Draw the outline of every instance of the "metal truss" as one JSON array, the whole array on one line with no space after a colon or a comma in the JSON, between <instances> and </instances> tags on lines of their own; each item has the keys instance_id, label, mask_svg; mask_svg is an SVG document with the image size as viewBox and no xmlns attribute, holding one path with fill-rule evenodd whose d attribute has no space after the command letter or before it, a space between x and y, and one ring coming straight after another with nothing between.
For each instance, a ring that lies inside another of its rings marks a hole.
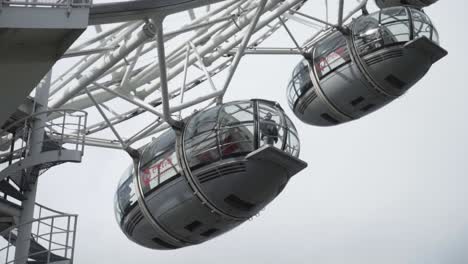
<instances>
[{"instance_id":1,"label":"metal truss","mask_svg":"<svg viewBox=\"0 0 468 264\"><path fill-rule=\"evenodd\" d=\"M330 22L329 0L229 0L169 15L157 14L140 21L131 21L110 25L97 25L87 31L82 37L62 58L54 70L49 107L86 110L94 107L101 118L90 118L86 134L85 145L126 150L142 140L170 127L180 128L184 118L191 114L194 109L200 110L214 104L222 103L243 57L247 55L302 55L328 30L346 30L344 23L360 11L366 12L367 0L358 1L349 6L345 6L344 0L333 0L336 9L336 22ZM264 47L264 42L277 32L283 32L290 40L290 47ZM119 124L132 123L136 119L145 121L132 126L136 131L129 132ZM298 36L295 32L295 27L307 27L308 36ZM321 16L311 15L309 11L319 8L323 9Z\"/></svg>"}]
</instances>

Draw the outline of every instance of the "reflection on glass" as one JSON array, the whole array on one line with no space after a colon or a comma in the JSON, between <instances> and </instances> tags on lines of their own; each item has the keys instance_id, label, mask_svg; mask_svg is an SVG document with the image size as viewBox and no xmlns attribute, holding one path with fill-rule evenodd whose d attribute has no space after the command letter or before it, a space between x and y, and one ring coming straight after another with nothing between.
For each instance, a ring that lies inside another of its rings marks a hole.
<instances>
[{"instance_id":1,"label":"reflection on glass","mask_svg":"<svg viewBox=\"0 0 468 264\"><path fill-rule=\"evenodd\" d=\"M251 103L242 103L240 104L228 105L222 109L220 113L219 122L221 127L229 126L233 126L238 125L244 123L252 123L254 118L253 117L253 107Z\"/></svg>"},{"instance_id":2,"label":"reflection on glass","mask_svg":"<svg viewBox=\"0 0 468 264\"><path fill-rule=\"evenodd\" d=\"M203 112L203 115L197 114L194 115L189 123L185 129L189 135L194 135L213 130L213 128L217 125L218 113L219 110L221 106L217 106Z\"/></svg>"},{"instance_id":3,"label":"reflection on glass","mask_svg":"<svg viewBox=\"0 0 468 264\"><path fill-rule=\"evenodd\" d=\"M218 147L218 143L216 130L212 130L204 133L203 134L193 135L191 137L187 137L185 141L185 151L187 159L191 168L197 168L220 160L220 156Z\"/></svg>"},{"instance_id":4,"label":"reflection on glass","mask_svg":"<svg viewBox=\"0 0 468 264\"><path fill-rule=\"evenodd\" d=\"M388 24L402 21L406 21L409 20L408 12L407 11L405 7L392 7L394 8L389 8L383 9L380 13L380 23L383 24Z\"/></svg>"},{"instance_id":5,"label":"reflection on glass","mask_svg":"<svg viewBox=\"0 0 468 264\"><path fill-rule=\"evenodd\" d=\"M351 60L347 46L346 40L341 32L336 31L328 36L323 40L316 44L316 48L314 52L314 66L317 73L319 79L323 78L324 76L350 61Z\"/></svg>"},{"instance_id":6,"label":"reflection on glass","mask_svg":"<svg viewBox=\"0 0 468 264\"><path fill-rule=\"evenodd\" d=\"M297 130L291 120L285 114L287 132L286 137L286 143L284 151L292 155L292 156L299 157L300 151L300 144Z\"/></svg>"},{"instance_id":7,"label":"reflection on glass","mask_svg":"<svg viewBox=\"0 0 468 264\"><path fill-rule=\"evenodd\" d=\"M114 205L117 220L120 222L122 218L122 216L127 214L131 209L137 200L133 182L134 168L132 164L124 173L119 183L117 191L115 198L115 207Z\"/></svg>"},{"instance_id":8,"label":"reflection on glass","mask_svg":"<svg viewBox=\"0 0 468 264\"><path fill-rule=\"evenodd\" d=\"M169 130L161 135L156 142L154 142L143 152L140 167L140 175L139 175L143 192L146 196L152 190L161 184L175 177L180 175L181 168L178 162L175 145L176 143L176 135L173 130Z\"/></svg>"},{"instance_id":9,"label":"reflection on glass","mask_svg":"<svg viewBox=\"0 0 468 264\"><path fill-rule=\"evenodd\" d=\"M208 131L204 129L200 129L197 127L203 125L205 112L198 113L190 120L184 134L184 146L186 158L191 169L196 169L223 159L244 156L258 148L267 144L297 156L299 149L299 142L297 139L297 132L292 123L285 115L283 111L271 102L260 100L259 101L235 102L223 105L207 112L210 120L212 129ZM290 143L285 142L291 137ZM303 71L300 69L297 74Z\"/></svg>"},{"instance_id":10,"label":"reflection on glass","mask_svg":"<svg viewBox=\"0 0 468 264\"><path fill-rule=\"evenodd\" d=\"M249 153L254 150L254 131L253 122L247 126L234 127L226 129L222 129L219 131L220 145L221 156L225 159L228 158L245 155Z\"/></svg>"},{"instance_id":11,"label":"reflection on glass","mask_svg":"<svg viewBox=\"0 0 468 264\"><path fill-rule=\"evenodd\" d=\"M293 156L298 157L300 152L300 149L299 140L296 134L289 131L291 133L288 133L287 142L284 150Z\"/></svg>"},{"instance_id":12,"label":"reflection on glass","mask_svg":"<svg viewBox=\"0 0 468 264\"><path fill-rule=\"evenodd\" d=\"M260 124L259 123L260 142L260 146L269 145L274 146L280 149L282 148L282 134L283 136L282 129L283 129L282 122L282 114L276 109L270 106L260 103L259 102L258 112Z\"/></svg>"},{"instance_id":13,"label":"reflection on glass","mask_svg":"<svg viewBox=\"0 0 468 264\"><path fill-rule=\"evenodd\" d=\"M411 9L412 16L414 37L419 37L424 36L433 41L436 43L439 43L439 38L438 34L431 21L427 15L421 11L415 9Z\"/></svg>"},{"instance_id":14,"label":"reflection on glass","mask_svg":"<svg viewBox=\"0 0 468 264\"><path fill-rule=\"evenodd\" d=\"M190 129L186 130L184 143L186 156L191 168L195 169L208 164L227 158L244 155L254 150L254 111L252 102L236 102L238 103L227 104L196 115L189 123ZM208 131L198 128L205 119L210 119L211 129Z\"/></svg>"},{"instance_id":15,"label":"reflection on glass","mask_svg":"<svg viewBox=\"0 0 468 264\"><path fill-rule=\"evenodd\" d=\"M368 16L364 16L358 19L353 26L354 41L360 55L362 56L380 49L384 47L407 42L416 38L424 36L437 43L439 41L437 32L426 14L413 8L401 7L383 9L382 11Z\"/></svg>"},{"instance_id":16,"label":"reflection on glass","mask_svg":"<svg viewBox=\"0 0 468 264\"><path fill-rule=\"evenodd\" d=\"M309 64L306 60L302 60L296 67L293 72L293 76L288 85L287 94L289 106L293 108L296 101L306 92L313 87L312 81L310 75Z\"/></svg>"}]
</instances>

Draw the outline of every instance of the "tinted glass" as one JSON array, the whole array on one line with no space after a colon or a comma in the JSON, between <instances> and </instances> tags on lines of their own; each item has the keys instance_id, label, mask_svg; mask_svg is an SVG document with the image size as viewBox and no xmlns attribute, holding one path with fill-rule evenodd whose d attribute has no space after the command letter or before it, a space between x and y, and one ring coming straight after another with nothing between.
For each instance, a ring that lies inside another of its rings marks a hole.
<instances>
[{"instance_id":1,"label":"tinted glass","mask_svg":"<svg viewBox=\"0 0 468 264\"><path fill-rule=\"evenodd\" d=\"M238 102L222 105L197 114L189 121L188 128L185 133L184 140L186 157L191 168L194 169L223 159L247 154L254 150L254 112L252 102L249 101L245 102Z\"/></svg>"},{"instance_id":2,"label":"tinted glass","mask_svg":"<svg viewBox=\"0 0 468 264\"><path fill-rule=\"evenodd\" d=\"M285 151L292 155L296 157L298 157L300 153L300 145L298 133L294 125L287 115L285 115L287 131L285 148L284 151Z\"/></svg>"},{"instance_id":3,"label":"tinted glass","mask_svg":"<svg viewBox=\"0 0 468 264\"><path fill-rule=\"evenodd\" d=\"M207 111L198 113L188 122L184 135L184 146L186 158L192 170L211 164L220 160L244 156L252 152L258 147L265 145L270 145L296 156L299 154L299 142L296 129L292 123L285 115L281 108L273 102L258 100L234 102L216 107ZM200 126L206 127L205 123L210 123L211 130L199 129ZM296 74L301 73L301 68L297 68Z\"/></svg>"},{"instance_id":4,"label":"tinted glass","mask_svg":"<svg viewBox=\"0 0 468 264\"><path fill-rule=\"evenodd\" d=\"M310 71L309 64L306 60L302 60L296 67L293 72L293 75L288 85L287 93L289 106L293 109L297 100L306 92L313 87L312 81L310 75Z\"/></svg>"},{"instance_id":5,"label":"tinted glass","mask_svg":"<svg viewBox=\"0 0 468 264\"><path fill-rule=\"evenodd\" d=\"M240 126L221 129L219 130L220 148L222 158L225 159L238 156L246 155L254 150L254 128L253 123Z\"/></svg>"},{"instance_id":6,"label":"tinted glass","mask_svg":"<svg viewBox=\"0 0 468 264\"><path fill-rule=\"evenodd\" d=\"M360 55L362 56L380 49L384 47L407 42L413 39L424 36L438 43L439 39L438 33L432 24L428 16L423 12L414 8L400 7L384 9L380 12L358 18L353 27L353 33L356 46Z\"/></svg>"},{"instance_id":7,"label":"tinted glass","mask_svg":"<svg viewBox=\"0 0 468 264\"><path fill-rule=\"evenodd\" d=\"M218 130L214 129L213 130L201 133L202 134L194 134L186 137L185 142L185 151L187 159L191 168L197 168L201 166L215 162L220 160L220 156L218 144L217 131Z\"/></svg>"},{"instance_id":8,"label":"tinted glass","mask_svg":"<svg viewBox=\"0 0 468 264\"><path fill-rule=\"evenodd\" d=\"M360 55L364 55L375 50L380 49L383 45L379 23L379 13L371 15L362 17L357 20L353 27L354 33L355 44Z\"/></svg>"},{"instance_id":9,"label":"tinted glass","mask_svg":"<svg viewBox=\"0 0 468 264\"><path fill-rule=\"evenodd\" d=\"M414 36L415 38L424 36L431 40L432 40L437 43L439 43L439 39L438 34L434 27L433 27L432 23L427 15L421 11L415 9L411 9L413 24L413 28Z\"/></svg>"},{"instance_id":10,"label":"tinted glass","mask_svg":"<svg viewBox=\"0 0 468 264\"><path fill-rule=\"evenodd\" d=\"M195 114L194 116L186 127L186 134L189 135L196 135L204 132L213 130L213 128L217 125L218 117L218 112L221 107L222 106L217 106L203 112L203 114Z\"/></svg>"},{"instance_id":11,"label":"tinted glass","mask_svg":"<svg viewBox=\"0 0 468 264\"><path fill-rule=\"evenodd\" d=\"M181 170L176 152L176 133L171 129L163 134L155 141L148 146L143 153L140 163L140 177L143 193L147 194L161 184L176 177L181 175Z\"/></svg>"},{"instance_id":12,"label":"tinted glass","mask_svg":"<svg viewBox=\"0 0 468 264\"><path fill-rule=\"evenodd\" d=\"M116 217L119 224L122 218L122 217L126 215L131 209L137 200L133 182L134 168L132 164L124 173L122 177L118 186L116 196L115 194L114 206Z\"/></svg>"},{"instance_id":13,"label":"tinted glass","mask_svg":"<svg viewBox=\"0 0 468 264\"><path fill-rule=\"evenodd\" d=\"M334 70L350 61L350 57L345 37L340 32L336 31L328 36L323 40L318 43L314 52L314 66L319 78L320 79L329 73L334 71Z\"/></svg>"},{"instance_id":14,"label":"tinted glass","mask_svg":"<svg viewBox=\"0 0 468 264\"><path fill-rule=\"evenodd\" d=\"M221 127L228 127L240 125L246 123L252 123L254 120L252 103L248 102L247 103L243 103L227 105L220 110L219 115L219 123Z\"/></svg>"},{"instance_id":15,"label":"tinted glass","mask_svg":"<svg viewBox=\"0 0 468 264\"><path fill-rule=\"evenodd\" d=\"M411 40L411 28L410 19L406 7L396 7L394 8L388 8L381 11L367 16L363 16L357 19L353 26L354 41L360 56L363 56L387 46L390 46L395 44L407 42Z\"/></svg>"},{"instance_id":16,"label":"tinted glass","mask_svg":"<svg viewBox=\"0 0 468 264\"><path fill-rule=\"evenodd\" d=\"M382 24L386 24L398 22L405 21L409 20L409 16L405 7L396 7L392 8L387 8L382 10L380 14L380 23Z\"/></svg>"},{"instance_id":17,"label":"tinted glass","mask_svg":"<svg viewBox=\"0 0 468 264\"><path fill-rule=\"evenodd\" d=\"M259 132L260 146L269 145L273 146L277 148L282 149L283 142L284 136L284 130L283 113L277 109L265 104L259 103L258 108Z\"/></svg>"},{"instance_id":18,"label":"tinted glass","mask_svg":"<svg viewBox=\"0 0 468 264\"><path fill-rule=\"evenodd\" d=\"M222 108L220 112L219 122L220 124L220 129L218 133L221 155L223 159L241 155L245 155L254 150L254 110L252 102L240 103L229 104Z\"/></svg>"}]
</instances>

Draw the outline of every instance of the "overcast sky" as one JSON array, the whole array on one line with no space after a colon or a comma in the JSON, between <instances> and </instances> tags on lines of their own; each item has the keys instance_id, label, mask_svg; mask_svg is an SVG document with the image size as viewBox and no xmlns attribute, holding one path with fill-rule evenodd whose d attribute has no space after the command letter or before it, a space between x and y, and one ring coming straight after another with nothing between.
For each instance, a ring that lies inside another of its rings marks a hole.
<instances>
[{"instance_id":1,"label":"overcast sky","mask_svg":"<svg viewBox=\"0 0 468 264\"><path fill-rule=\"evenodd\" d=\"M468 74L466 62L467 58L467 0L443 0L427 10L439 30L443 47L449 51L449 56L433 66L428 75L403 97L377 112L360 120L332 128L319 128L301 124L297 118L293 119L300 133L302 148L301 158L309 163L309 167L294 177L283 193L256 218L227 234L201 245L169 252L148 250L130 242L121 232L114 218L113 199L117 182L130 161L125 152L88 147L82 163L62 165L47 172L39 181L38 201L56 209L79 214L78 232L75 263L190 263L195 264L218 263L229 264L250 263L387 264L440 264L468 264L468 127L466 123L468 112L466 78ZM228 99L264 98L279 101L286 109L285 87L298 57L258 56L244 59L228 93ZM323 1L310 0L309 9L316 5L322 5Z\"/></svg>"}]
</instances>

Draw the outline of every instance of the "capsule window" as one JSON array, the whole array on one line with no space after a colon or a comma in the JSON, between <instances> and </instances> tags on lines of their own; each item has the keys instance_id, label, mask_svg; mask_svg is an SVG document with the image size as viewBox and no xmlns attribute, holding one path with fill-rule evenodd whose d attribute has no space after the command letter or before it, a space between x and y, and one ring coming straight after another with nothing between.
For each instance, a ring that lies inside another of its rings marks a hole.
<instances>
[{"instance_id":1,"label":"capsule window","mask_svg":"<svg viewBox=\"0 0 468 264\"><path fill-rule=\"evenodd\" d=\"M383 41L385 46L391 45L396 43L400 43L409 41L411 39L410 22L409 20L405 21L401 21L397 23L393 23L384 25L382 28L382 35Z\"/></svg>"},{"instance_id":2,"label":"capsule window","mask_svg":"<svg viewBox=\"0 0 468 264\"><path fill-rule=\"evenodd\" d=\"M298 157L300 152L300 145L298 135L298 133L294 125L290 119L288 118L290 117L285 116L286 123L287 127L287 138L285 147L285 151L292 155L296 157Z\"/></svg>"},{"instance_id":3,"label":"capsule window","mask_svg":"<svg viewBox=\"0 0 468 264\"><path fill-rule=\"evenodd\" d=\"M131 209L137 201L137 197L135 191L133 187L134 186L133 181L134 169L133 165L126 170L119 184L115 198L114 203L115 201L115 212L118 222L120 222L123 216L127 215Z\"/></svg>"},{"instance_id":4,"label":"capsule window","mask_svg":"<svg viewBox=\"0 0 468 264\"><path fill-rule=\"evenodd\" d=\"M381 13L380 22L381 24L385 24L399 22L403 20L409 20L409 15L405 7L394 7L392 8L387 8L382 10Z\"/></svg>"},{"instance_id":5,"label":"capsule window","mask_svg":"<svg viewBox=\"0 0 468 264\"><path fill-rule=\"evenodd\" d=\"M415 39L417 37L425 36L429 39L437 43L439 42L438 35L436 32L434 27L428 16L424 13L420 11L415 9L411 9L413 25L414 35Z\"/></svg>"},{"instance_id":6,"label":"capsule window","mask_svg":"<svg viewBox=\"0 0 468 264\"><path fill-rule=\"evenodd\" d=\"M155 190L160 185L176 178L181 175L181 170L178 158L175 149L176 135L173 130L168 130L167 132L160 136L159 140L154 142L143 151L139 169L140 171L141 187L145 195L146 195Z\"/></svg>"},{"instance_id":7,"label":"capsule window","mask_svg":"<svg viewBox=\"0 0 468 264\"><path fill-rule=\"evenodd\" d=\"M195 135L200 134L204 132L211 131L217 124L218 112L221 107L222 106L217 106L215 107L205 111L202 115L195 115L189 124L186 126L185 130L187 135Z\"/></svg>"},{"instance_id":8,"label":"capsule window","mask_svg":"<svg viewBox=\"0 0 468 264\"><path fill-rule=\"evenodd\" d=\"M287 131L289 132L288 134L285 150L287 152L293 156L298 157L299 155L300 149L298 136L291 131Z\"/></svg>"},{"instance_id":9,"label":"capsule window","mask_svg":"<svg viewBox=\"0 0 468 264\"><path fill-rule=\"evenodd\" d=\"M249 125L234 127L226 129L220 129L218 133L221 154L223 159L246 154L254 150L253 146L254 138L254 128L253 124L249 124Z\"/></svg>"},{"instance_id":10,"label":"capsule window","mask_svg":"<svg viewBox=\"0 0 468 264\"><path fill-rule=\"evenodd\" d=\"M376 13L369 15L360 17L354 25L353 29L355 44L361 57L387 46L409 41L411 38L411 23L409 15L405 7L397 7L393 8L388 8Z\"/></svg>"},{"instance_id":11,"label":"capsule window","mask_svg":"<svg viewBox=\"0 0 468 264\"><path fill-rule=\"evenodd\" d=\"M220 118L219 122L221 127L230 126L235 126L246 123L252 123L254 118L253 111L253 107L251 103L235 104L229 105L223 108L223 111L220 112Z\"/></svg>"},{"instance_id":12,"label":"capsule window","mask_svg":"<svg viewBox=\"0 0 468 264\"><path fill-rule=\"evenodd\" d=\"M317 46L314 52L314 66L318 75L319 80L331 72L332 72L341 66L347 63L351 60L347 47L347 43L345 38L341 32L335 32L317 44Z\"/></svg>"},{"instance_id":13,"label":"capsule window","mask_svg":"<svg viewBox=\"0 0 468 264\"><path fill-rule=\"evenodd\" d=\"M190 165L192 168L196 168L218 161L220 158L218 147L218 143L216 131L212 130L195 136L186 140L186 154L189 159Z\"/></svg>"},{"instance_id":14,"label":"capsule window","mask_svg":"<svg viewBox=\"0 0 468 264\"><path fill-rule=\"evenodd\" d=\"M280 114L277 110L267 105L261 104L258 109L259 119L260 122L259 129L260 146L266 145L270 145L281 149L283 144L283 140L284 132L282 126L282 122Z\"/></svg>"}]
</instances>

